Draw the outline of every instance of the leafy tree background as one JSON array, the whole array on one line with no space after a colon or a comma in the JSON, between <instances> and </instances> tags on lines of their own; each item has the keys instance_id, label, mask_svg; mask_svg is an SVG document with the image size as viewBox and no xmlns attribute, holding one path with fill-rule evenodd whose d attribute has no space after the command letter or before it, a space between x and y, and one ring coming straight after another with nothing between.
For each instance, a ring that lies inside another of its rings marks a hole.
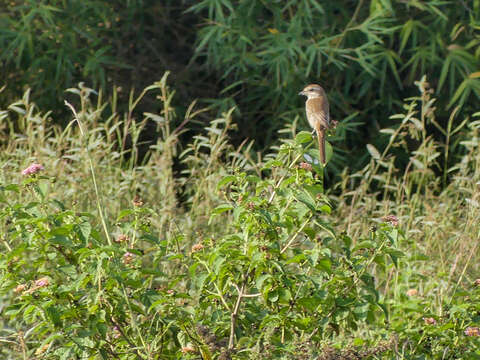
<instances>
[{"instance_id":1,"label":"leafy tree background","mask_svg":"<svg viewBox=\"0 0 480 360\"><path fill-rule=\"evenodd\" d=\"M64 0L18 1L0 1L0 78L6 87L2 94L2 105L7 104L30 86L37 102L59 113L55 120L62 122L64 89L84 80L88 86L101 88L110 95L114 86L121 89L117 95L127 100L130 89L147 86L168 69L172 72L175 87L183 106L198 97L220 112L236 105L236 120L239 130L233 137L238 145L246 138L255 139L256 149L262 149L276 141L277 131L300 116L298 126L307 128L302 112L303 100L296 94L307 83L318 82L325 87L329 95L332 117L341 122L334 137L335 156L329 168L338 174L345 166L356 168L362 165L361 154L367 155L366 144L371 143L381 150L389 139L378 135L381 128L392 126L399 120L388 118L401 109L403 99L416 94L415 81L426 75L437 96L437 122L444 128L452 108L460 107L452 125L460 124L462 111L471 111L480 94L479 0L392 1L388 0L328 1L313 0L291 1L225 0L181 1L125 0L105 1ZM431 132L441 143L444 139L444 134L432 128ZM406 150L399 158L400 163L409 158ZM458 154L451 150L453 163Z\"/></svg>"}]
</instances>

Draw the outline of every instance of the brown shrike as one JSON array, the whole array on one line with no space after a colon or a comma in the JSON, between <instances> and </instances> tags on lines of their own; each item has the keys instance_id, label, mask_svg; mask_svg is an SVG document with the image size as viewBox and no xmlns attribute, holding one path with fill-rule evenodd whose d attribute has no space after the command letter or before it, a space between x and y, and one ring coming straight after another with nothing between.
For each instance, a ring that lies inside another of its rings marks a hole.
<instances>
[{"instance_id":1,"label":"brown shrike","mask_svg":"<svg viewBox=\"0 0 480 360\"><path fill-rule=\"evenodd\" d=\"M323 88L316 84L309 84L298 94L307 96L306 105L306 115L309 123L316 133L318 137L320 158L323 165L326 163L325 146L325 139L326 131L330 126L329 103L325 92Z\"/></svg>"}]
</instances>

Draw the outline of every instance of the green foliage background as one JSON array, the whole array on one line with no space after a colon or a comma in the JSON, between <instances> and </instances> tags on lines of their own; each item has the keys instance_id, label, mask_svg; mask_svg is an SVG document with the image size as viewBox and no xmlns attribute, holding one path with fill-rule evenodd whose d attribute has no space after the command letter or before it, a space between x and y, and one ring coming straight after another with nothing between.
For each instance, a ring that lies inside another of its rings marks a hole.
<instances>
[{"instance_id":1,"label":"green foliage background","mask_svg":"<svg viewBox=\"0 0 480 360\"><path fill-rule=\"evenodd\" d=\"M446 110L458 106L462 110L471 110L480 95L480 50L479 45L480 1L446 0L418 1L365 0L321 1L317 0L285 1L232 0L174 1L133 0L125 1L42 0L38 1L0 1L0 74L7 87L6 104L20 94L23 87L33 87L33 96L50 107L64 108L60 101L64 89L83 81L94 88L100 86L110 94L113 85L122 86L125 99L130 88L147 86L157 76L170 69L183 105L199 97L221 112L237 104L236 122L240 128L235 140L237 145L246 138L255 138L258 150L267 147L277 138L277 130L302 115L302 101L296 94L306 83L317 82L325 87L329 95L333 118L342 122L335 136L336 152L329 169L337 173L346 165L357 167L362 152L367 160L366 143L382 148L388 139L377 136L379 129L393 124L388 115L400 110L403 98L415 95L414 81L425 75L437 93L438 121L442 127L449 121ZM445 141L441 133L434 132L438 141Z\"/></svg>"},{"instance_id":2,"label":"green foliage background","mask_svg":"<svg viewBox=\"0 0 480 360\"><path fill-rule=\"evenodd\" d=\"M480 0L360 0L356 1L284 0L111 0L0 0L0 235L0 357L57 359L90 358L252 359L415 358L480 358L480 291L478 242L480 165L479 58ZM341 122L328 140L334 145L324 184L323 168L302 161L315 156L313 139L308 131L299 90L315 81L328 91L333 119ZM42 164L45 171L29 178L21 171L34 162Z\"/></svg>"}]
</instances>

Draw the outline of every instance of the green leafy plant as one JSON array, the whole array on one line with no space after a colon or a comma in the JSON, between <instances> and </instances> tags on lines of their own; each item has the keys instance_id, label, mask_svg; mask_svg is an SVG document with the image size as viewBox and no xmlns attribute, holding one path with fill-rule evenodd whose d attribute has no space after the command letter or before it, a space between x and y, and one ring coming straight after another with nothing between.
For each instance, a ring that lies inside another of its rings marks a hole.
<instances>
[{"instance_id":1,"label":"green leafy plant","mask_svg":"<svg viewBox=\"0 0 480 360\"><path fill-rule=\"evenodd\" d=\"M46 354L48 358L68 359L87 356L100 356L104 358L151 358L160 351L167 356L176 352L168 346L174 341L183 310L177 303L187 295L172 291L182 274L167 276L165 265L170 266L168 246L151 233L148 223L149 211L143 208L140 200L136 200L132 208L119 214L118 221L132 218L127 233L120 233L110 246L105 239L91 224L92 214L75 212L66 208L59 200L52 198L49 189L49 179L44 176L33 176L21 184L2 187L2 204L1 219L7 223L5 250L1 260L2 294L14 294L3 314L26 330L17 334L17 339L24 347L23 352L29 356ZM11 200L11 196L24 191L32 192L33 199L23 205ZM146 243L153 247L149 251L145 249Z\"/></svg>"},{"instance_id":2,"label":"green leafy plant","mask_svg":"<svg viewBox=\"0 0 480 360\"><path fill-rule=\"evenodd\" d=\"M452 0L404 1L377 0L350 2L322 2L315 0L282 3L249 0L155 1L113 1L97 0L60 2L51 0L36 1L5 1L0 4L0 75L7 86L3 91L2 105L10 104L27 87L31 88L39 103L55 111L54 122L67 125L70 114L63 106L63 90L80 82L122 100L116 103L122 111L128 108L129 88L145 88L151 81L151 75L171 70L175 77L176 89L180 95L172 105L180 115L185 113L191 100L199 98L217 110L219 118L235 106L239 131L231 135L236 145L248 137L255 140L252 150L264 150L273 145L279 136L277 131L301 114L302 104L296 93L308 83L319 82L327 89L333 118L341 122L334 139L336 150L328 171L338 176L346 166L358 170L368 162L367 143L379 148L385 147L385 138L376 136L378 129L396 124L388 115L401 112L402 99L417 94L413 82L426 74L436 92L437 121L444 129L450 120L450 111L457 108L460 115L476 112L475 101L480 95L479 74L478 3ZM204 122L191 122L191 128L200 131ZM436 141L444 141L439 131L431 133ZM452 153L447 165L455 163L457 155ZM301 129L308 126L303 119L296 125ZM183 146L187 146L189 137L180 137ZM460 124L455 117L451 125L455 128ZM156 136L144 128L143 135ZM360 162L352 153L362 155ZM143 103L136 109L143 111Z\"/></svg>"},{"instance_id":3,"label":"green leafy plant","mask_svg":"<svg viewBox=\"0 0 480 360\"><path fill-rule=\"evenodd\" d=\"M283 144L276 158L266 163L262 170L266 176L257 176L240 170L222 179L219 183L229 201L213 210L212 216L220 216L228 211L233 213L233 223L229 226L231 233L221 238L207 238L193 247L194 262L190 268L190 277L198 294L199 308L196 319L219 339L225 348L243 358L250 358L254 352L267 358L289 354L301 356L302 343L318 343L339 333L346 334L356 329L359 323L375 323L388 317L375 286L375 280L371 273L372 265L385 267L389 260L395 262L402 253L396 249L399 231L385 223L372 231L369 238L356 241L344 234L337 235L329 224L328 215L333 211L318 179L324 169L299 161L308 150L312 139L309 133L299 133L295 140Z\"/></svg>"},{"instance_id":4,"label":"green leafy plant","mask_svg":"<svg viewBox=\"0 0 480 360\"><path fill-rule=\"evenodd\" d=\"M48 121L49 112L42 113L33 102L29 91L0 113L5 133L1 138L0 204L0 357L8 359L60 359L83 358L128 359L267 359L458 358L458 348L469 358L478 358L479 320L478 237L479 129L478 112L452 125L458 112L454 109L445 128L437 121L434 92L425 77L416 83L420 95L404 100L404 112L392 116L396 126L380 131L387 139L385 148L369 144L370 163L353 175L344 170L342 181L325 191L324 167L319 166L315 140L310 133L297 131L296 121L280 132L281 144L265 154L253 154L250 141L236 148L229 143L233 110L213 119L183 147L179 139L191 121L212 114L191 104L180 120L171 105L175 93L168 87L166 75L136 96L132 93L128 113L104 112L106 108L116 109L114 98L107 100L84 85L67 91L79 97L79 107L69 104L73 119L64 130ZM140 142L138 134L148 119L154 119L161 137L137 167ZM134 117L136 106L148 94L156 94L161 112L146 112L141 120ZM410 156L406 172L398 168L398 149L408 149ZM445 138L444 143L434 142L428 128L435 127ZM453 152L463 160L450 168L446 159ZM122 148L126 133L132 149ZM439 168L450 177L435 176ZM333 158L331 148L327 146L327 159Z\"/></svg>"},{"instance_id":5,"label":"green leafy plant","mask_svg":"<svg viewBox=\"0 0 480 360\"><path fill-rule=\"evenodd\" d=\"M208 237L193 245L188 255L177 246L162 239L152 229L150 219L156 215L144 206L142 198L134 199L132 207L121 211L116 218L119 234L109 243L107 226L100 232L92 224L94 214L73 211L53 196L54 190L49 177L40 174L44 167L36 165L25 170L22 184L2 186L0 218L6 231L0 263L2 284L1 294L11 296L3 313L17 328L17 340L23 347L24 354L66 359L74 357L99 356L106 358L136 358L177 357L200 352L205 359L216 353L246 359L258 352L270 357L306 353L305 343L314 343L354 331L362 323L374 324L388 317L371 274L373 264L383 267L403 254L396 249L398 230L385 223L373 230L368 239L356 242L345 234L337 235L327 219L332 209L323 191L321 166L298 161L310 151L313 139L309 133L299 133L294 141L288 141L279 149L278 156L265 164L262 177L240 170L219 180L219 185L229 202L212 210L212 221L233 211L233 221L222 238ZM23 192L31 192L31 200L22 204L13 199Z\"/></svg>"}]
</instances>

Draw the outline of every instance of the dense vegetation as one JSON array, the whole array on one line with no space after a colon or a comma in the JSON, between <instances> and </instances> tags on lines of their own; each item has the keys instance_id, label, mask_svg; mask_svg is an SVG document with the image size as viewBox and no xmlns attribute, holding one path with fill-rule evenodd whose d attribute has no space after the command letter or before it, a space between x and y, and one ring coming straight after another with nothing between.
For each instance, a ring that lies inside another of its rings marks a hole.
<instances>
[{"instance_id":1,"label":"dense vegetation","mask_svg":"<svg viewBox=\"0 0 480 360\"><path fill-rule=\"evenodd\" d=\"M301 114L302 101L296 94L306 83L319 82L326 88L332 107L332 115L341 125L333 138L337 148L328 171L338 174L346 165L357 170L367 162L366 143L373 143L377 148L386 146L389 137L378 137L378 129L395 124L389 115L400 111L403 99L415 95L414 82L426 74L437 95L437 123L445 127L452 109L460 107L453 125L461 123L461 116L476 111L475 104L480 94L480 60L479 45L480 1L434 0L428 1L352 0L321 2L317 0L290 1L224 0L173 0L53 1L0 1L0 73L7 86L2 100L4 107L21 94L25 86L31 87L36 100L59 114L54 121L66 123L68 118L63 106L64 90L83 80L91 88L101 87L110 95L115 87L122 90L116 93L122 100L119 105L125 111L130 88L143 88L169 70L179 96L173 104L182 115L189 102L199 97L220 114L236 105L235 121L240 129L234 136L234 143L238 145L247 137L255 139L254 149L267 149L277 137L277 131ZM398 160L403 168L408 162L408 148ZM445 142L444 133L434 130L436 141ZM449 164L457 162L456 151ZM206 125L204 117L198 126Z\"/></svg>"},{"instance_id":2,"label":"dense vegetation","mask_svg":"<svg viewBox=\"0 0 480 360\"><path fill-rule=\"evenodd\" d=\"M480 0L467 1L291 1L215 0L193 1L18 1L0 2L0 69L4 83L0 95L0 359L480 359L479 193L480 175L480 115L476 101L480 88L478 37ZM320 82L328 91L333 115L340 124L329 133L326 169L311 159L318 158L315 142L307 128L298 91L309 82Z\"/></svg>"},{"instance_id":3,"label":"dense vegetation","mask_svg":"<svg viewBox=\"0 0 480 360\"><path fill-rule=\"evenodd\" d=\"M185 148L177 139L185 129L172 128L176 122L166 76L147 90L156 93L163 110L159 114L147 113L139 124L128 119L131 112L102 119L106 103L89 88L68 89L81 98L78 110L68 103L73 119L65 129L49 122L49 113L39 111L28 94L0 113L7 128L3 138L0 223L2 236L0 263L1 354L3 358L71 359L76 358L155 359L177 358L208 359L278 359L431 358L468 359L480 356L478 250L479 121L471 121L462 144L465 154L451 173L450 183L432 171L442 147L427 136L426 128L436 119L430 90L425 80L417 83L420 95L405 102L405 112L394 116L399 126L381 130L390 136L389 146L381 154L371 145L372 161L358 173L344 174L331 193L323 191L323 169L307 160L319 156L310 133L290 127L281 131L282 145L254 157L249 146L234 148L227 137L232 128L232 111L210 121L206 134L196 135ZM121 155L122 128L132 135L132 149L137 149L138 135L149 119L156 120L160 136L141 167L136 165L136 151L128 159ZM407 171L399 174L392 152L410 138L419 139ZM182 160L183 172L175 176L171 166L176 155ZM203 112L192 104L184 120L193 120ZM458 129L446 129L448 135Z\"/></svg>"}]
</instances>

